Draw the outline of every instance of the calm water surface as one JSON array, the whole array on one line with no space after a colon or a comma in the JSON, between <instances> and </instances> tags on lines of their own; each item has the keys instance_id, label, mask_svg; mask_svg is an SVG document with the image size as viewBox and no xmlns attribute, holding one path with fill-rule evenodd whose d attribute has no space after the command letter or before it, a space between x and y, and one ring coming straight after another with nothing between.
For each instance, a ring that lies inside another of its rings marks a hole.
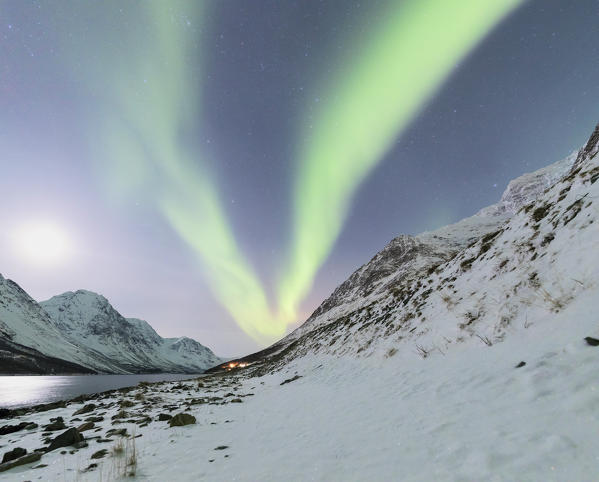
<instances>
[{"instance_id":1,"label":"calm water surface","mask_svg":"<svg viewBox=\"0 0 599 482\"><path fill-rule=\"evenodd\" d=\"M73 376L0 376L0 408L15 408L58 401L73 398L79 395L95 393L103 391L137 385L141 381L152 382L195 378L199 375L179 374L147 374L145 375L95 375Z\"/></svg>"}]
</instances>

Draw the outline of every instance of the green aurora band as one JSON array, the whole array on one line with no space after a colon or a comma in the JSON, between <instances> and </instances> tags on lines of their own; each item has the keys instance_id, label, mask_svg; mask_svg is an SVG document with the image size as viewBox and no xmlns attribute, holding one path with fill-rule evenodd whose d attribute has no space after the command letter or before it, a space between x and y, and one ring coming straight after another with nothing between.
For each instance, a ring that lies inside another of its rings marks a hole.
<instances>
[{"instance_id":1,"label":"green aurora band","mask_svg":"<svg viewBox=\"0 0 599 482\"><path fill-rule=\"evenodd\" d=\"M320 107L306 127L298 153L299 162L295 181L293 218L294 224L289 264L281 279L279 297L281 311L287 319L294 318L299 304L311 288L318 270L330 253L344 225L353 196L360 184L385 155L393 143L440 87L458 64L491 30L500 20L521 4L523 0L406 0L393 3L382 16L383 20L366 40L354 49L348 61L334 72L327 87L320 90Z\"/></svg>"},{"instance_id":2,"label":"green aurora band","mask_svg":"<svg viewBox=\"0 0 599 482\"><path fill-rule=\"evenodd\" d=\"M173 15L173 11L192 6L190 17L196 19L202 15L197 6L186 2L173 3L156 0L140 4L144 10L147 28L142 34L129 39L129 45L113 45L99 56L114 67L111 88L107 95L107 109L102 116L102 142L98 146L103 171L107 171L111 189L129 191L133 188L148 190L148 186L154 186L152 195L157 207L176 232L194 251L200 260L214 295L246 333L260 343L266 343L283 335L287 324L271 316L267 298L260 281L236 242L224 208L217 191L215 177L197 148L187 148L181 136L197 123L200 100L197 94L199 86L190 84L195 76L191 66L193 36ZM135 51L135 56L122 54Z\"/></svg>"},{"instance_id":3,"label":"green aurora band","mask_svg":"<svg viewBox=\"0 0 599 482\"><path fill-rule=\"evenodd\" d=\"M310 130L307 125L300 145L293 201L294 224L288 262L279 282L276 313L271 310L261 282L236 241L208 161L198 148L185 142L185 137L198 123L201 101L194 55L197 36L180 21L186 9L194 22L202 18L201 2L149 0L139 4L140 17L137 30L121 26L117 35L93 40L89 31L82 32L82 45L73 65L87 65L85 83L104 96L99 139L91 138L103 172L114 192L149 192L157 208L179 236L190 246L200 261L215 297L249 336L263 345L281 337L289 324L298 321L297 308L311 288L317 272L329 254L343 226L353 196L362 181L384 156L394 141L459 63L478 42L522 0L408 0L392 3L381 22L354 51L352 56L334 71ZM95 22L94 10L83 10L89 22ZM119 2L108 2L112 9L118 9Z\"/></svg>"}]
</instances>

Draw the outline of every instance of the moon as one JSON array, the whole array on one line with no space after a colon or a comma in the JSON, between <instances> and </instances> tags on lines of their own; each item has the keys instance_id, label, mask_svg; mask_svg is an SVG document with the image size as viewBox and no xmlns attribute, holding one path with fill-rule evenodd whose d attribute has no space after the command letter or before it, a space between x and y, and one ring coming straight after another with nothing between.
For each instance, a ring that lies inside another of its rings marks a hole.
<instances>
[{"instance_id":1,"label":"moon","mask_svg":"<svg viewBox=\"0 0 599 482\"><path fill-rule=\"evenodd\" d=\"M25 223L16 227L13 233L13 238L14 248L19 257L24 261L30 264L41 267L54 267L65 263L72 255L74 250L72 238L66 229L57 222L46 220L37 220Z\"/></svg>"}]
</instances>

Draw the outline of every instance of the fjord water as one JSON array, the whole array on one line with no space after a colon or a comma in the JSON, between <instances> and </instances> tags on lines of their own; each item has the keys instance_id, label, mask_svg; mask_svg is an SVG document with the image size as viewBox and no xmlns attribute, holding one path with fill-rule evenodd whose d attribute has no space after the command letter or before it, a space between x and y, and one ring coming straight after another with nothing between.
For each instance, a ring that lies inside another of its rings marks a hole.
<instances>
[{"instance_id":1,"label":"fjord water","mask_svg":"<svg viewBox=\"0 0 599 482\"><path fill-rule=\"evenodd\" d=\"M89 394L137 385L140 381L153 382L189 379L199 376L188 374L137 374L135 375L109 375L57 376L0 376L0 408L16 408L65 400L84 394Z\"/></svg>"}]
</instances>

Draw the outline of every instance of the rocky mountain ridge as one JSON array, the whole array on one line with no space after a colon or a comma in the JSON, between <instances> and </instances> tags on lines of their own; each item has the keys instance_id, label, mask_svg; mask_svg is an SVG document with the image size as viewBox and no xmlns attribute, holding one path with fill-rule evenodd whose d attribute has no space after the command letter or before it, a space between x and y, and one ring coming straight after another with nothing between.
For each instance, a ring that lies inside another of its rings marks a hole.
<instances>
[{"instance_id":1,"label":"rocky mountain ridge","mask_svg":"<svg viewBox=\"0 0 599 482\"><path fill-rule=\"evenodd\" d=\"M474 215L451 225L417 235L401 235L395 238L368 262L357 270L343 283L321 304L302 326L289 336L293 338L318 325L325 324L331 319L342 316L356 308L356 299L361 303L377 299L394 286L409 277L417 278L432 268L450 260L461 250L483 236L494 231L507 222L524 206L532 201L548 188L570 171L577 157L576 151L566 158L532 173L525 174L511 181L504 192L499 202L483 209Z\"/></svg>"},{"instance_id":2,"label":"rocky mountain ridge","mask_svg":"<svg viewBox=\"0 0 599 482\"><path fill-rule=\"evenodd\" d=\"M188 338L162 339L148 323L142 320L125 318L112 307L106 298L93 292L82 290L61 294L39 304L15 283L0 276L0 338L36 350L42 354L81 366L98 372L113 373L144 373L155 372L198 373L220 362L211 350L194 340Z\"/></svg>"},{"instance_id":3,"label":"rocky mountain ridge","mask_svg":"<svg viewBox=\"0 0 599 482\"><path fill-rule=\"evenodd\" d=\"M269 370L309 354L352 355L362 356L380 353L391 356L400 349L409 350L426 357L433 353L443 353L462 343L483 343L490 346L512 333L543 321L553 313L566 309L572 301L599 284L599 252L596 248L599 237L599 212L594 202L599 194L599 125L586 145L565 159L510 182L500 201L457 223L415 236L402 235L394 239L368 262L357 270L322 303L303 325L269 348L241 359L251 361L256 370Z\"/></svg>"}]
</instances>

